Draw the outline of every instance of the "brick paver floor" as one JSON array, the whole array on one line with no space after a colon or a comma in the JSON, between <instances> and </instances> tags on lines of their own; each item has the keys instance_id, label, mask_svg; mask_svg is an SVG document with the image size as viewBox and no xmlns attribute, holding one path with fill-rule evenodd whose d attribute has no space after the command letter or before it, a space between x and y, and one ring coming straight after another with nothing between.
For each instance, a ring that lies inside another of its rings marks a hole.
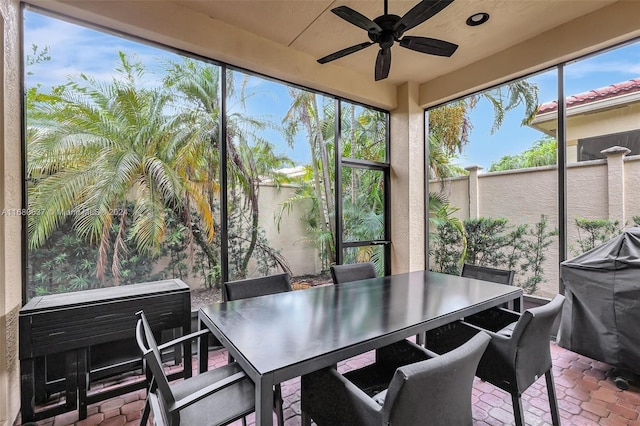
<instances>
[{"instance_id":1,"label":"brick paver floor","mask_svg":"<svg viewBox=\"0 0 640 426\"><path fill-rule=\"evenodd\" d=\"M562 424L583 426L598 425L631 425L640 426L640 388L633 384L629 390L622 391L613 383L610 366L564 349L552 343L551 351L554 362L553 369ZM79 422L76 412L64 414L38 422L38 426L126 426L138 424L145 397L145 391L141 390L89 406L87 419ZM472 396L474 425L508 425L514 423L510 395L491 385L476 379ZM541 378L523 394L526 425L551 425L545 379ZM300 395L299 378L282 383L284 403L285 426L300 426ZM342 371L361 367L373 361L373 353L368 353L341 363L338 368ZM209 364L214 366L226 363L226 354L219 351L209 355ZM251 415L248 419L248 425L255 424ZM242 424L237 421L234 426Z\"/></svg>"}]
</instances>

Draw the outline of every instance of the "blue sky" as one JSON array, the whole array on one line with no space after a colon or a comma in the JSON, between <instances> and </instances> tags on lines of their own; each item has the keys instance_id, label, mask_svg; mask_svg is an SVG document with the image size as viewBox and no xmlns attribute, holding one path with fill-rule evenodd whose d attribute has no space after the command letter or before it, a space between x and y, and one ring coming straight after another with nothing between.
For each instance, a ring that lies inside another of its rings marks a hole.
<instances>
[{"instance_id":1,"label":"blue sky","mask_svg":"<svg viewBox=\"0 0 640 426\"><path fill-rule=\"evenodd\" d=\"M149 80L156 78L160 80L162 75L157 65L167 60L180 61L180 56L172 52L107 34L84 27L25 10L25 24L24 39L25 53L31 53L31 46L35 44L40 48L48 47L51 60L44 63L33 65L28 70L32 75L25 76L27 85L41 84L45 89L66 82L68 77L72 77L80 72L94 76L97 80L111 81L115 74L114 69L119 62L118 51L124 52L129 56L133 55L146 65ZM247 86L252 94L246 105L246 113L279 123L290 105L290 98L287 86L253 76ZM293 148L289 147L283 135L274 130L266 130L261 134L275 145L277 153L286 155L298 165L308 163L310 159L309 149L303 134L298 137Z\"/></svg>"},{"instance_id":2,"label":"blue sky","mask_svg":"<svg viewBox=\"0 0 640 426\"><path fill-rule=\"evenodd\" d=\"M542 137L542 133L520 124L524 114L524 108L518 108L508 113L502 126L495 134L491 134L493 119L492 109L486 100L481 100L469 116L474 126L470 136L470 142L456 163L464 167L475 164L483 167L486 171L492 163L505 155L515 155L527 149L537 140ZM565 96L577 94L602 87L640 77L640 41L626 46L579 60L565 66ZM528 80L537 84L539 91L538 95L540 103L557 100L557 73L555 69L530 77Z\"/></svg>"},{"instance_id":3,"label":"blue sky","mask_svg":"<svg viewBox=\"0 0 640 426\"><path fill-rule=\"evenodd\" d=\"M25 77L28 85L39 83L47 87L65 82L67 77L82 72L107 81L111 80L119 51L135 56L144 64L157 64L160 60L171 59L176 60L180 57L168 51L113 36L25 10L25 50L30 51L32 44L49 47L51 62L32 66L29 70L34 75ZM477 163L486 169L504 155L515 155L529 148L543 134L530 128L519 126L523 116L523 108L514 110L508 114L501 128L494 135L490 132L493 121L493 112L488 102L482 99L470 115L473 126L469 144L456 162L462 167ZM640 77L640 41L630 45L575 62L565 67L565 95L571 95ZM278 123L288 109L290 102L287 86L255 77L251 79L254 94L247 105L248 113L264 117ZM299 165L309 162L309 151L302 134L293 149L288 147L282 135L274 131L267 131L263 134L277 147L277 151L290 157ZM557 84L557 72L553 70L528 78L539 86L539 101L544 102L556 100ZM158 70L148 66L149 72L158 74Z\"/></svg>"}]
</instances>

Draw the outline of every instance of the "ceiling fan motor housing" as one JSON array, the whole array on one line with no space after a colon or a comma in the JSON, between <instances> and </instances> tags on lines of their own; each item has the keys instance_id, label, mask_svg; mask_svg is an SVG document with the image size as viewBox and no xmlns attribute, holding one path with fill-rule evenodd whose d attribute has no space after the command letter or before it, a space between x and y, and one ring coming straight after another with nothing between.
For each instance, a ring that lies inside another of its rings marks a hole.
<instances>
[{"instance_id":1,"label":"ceiling fan motor housing","mask_svg":"<svg viewBox=\"0 0 640 426\"><path fill-rule=\"evenodd\" d=\"M394 29L395 25L402 17L391 14L386 14L372 20L382 28L382 32L376 31L369 31L368 34L369 38L374 42L379 44L381 48L388 48L392 46L394 42L399 40L401 34Z\"/></svg>"}]
</instances>

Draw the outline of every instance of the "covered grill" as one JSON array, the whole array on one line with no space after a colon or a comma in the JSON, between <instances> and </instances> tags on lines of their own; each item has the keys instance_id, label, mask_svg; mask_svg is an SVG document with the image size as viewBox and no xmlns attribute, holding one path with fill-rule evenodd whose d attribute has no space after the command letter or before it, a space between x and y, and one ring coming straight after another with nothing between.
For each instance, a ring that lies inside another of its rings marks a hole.
<instances>
[{"instance_id":1,"label":"covered grill","mask_svg":"<svg viewBox=\"0 0 640 426\"><path fill-rule=\"evenodd\" d=\"M618 387L625 389L629 386L625 373L640 374L640 228L636 227L626 230L620 235L600 246L561 264L561 278L564 284L566 300L564 305L558 340L559 345L570 350L611 365L624 372L615 380Z\"/></svg>"}]
</instances>

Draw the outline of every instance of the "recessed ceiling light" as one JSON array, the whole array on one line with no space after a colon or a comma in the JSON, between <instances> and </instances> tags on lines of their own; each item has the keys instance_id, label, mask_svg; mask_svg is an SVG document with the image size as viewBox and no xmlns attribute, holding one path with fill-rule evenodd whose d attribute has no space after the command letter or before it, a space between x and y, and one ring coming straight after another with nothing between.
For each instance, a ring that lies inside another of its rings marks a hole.
<instances>
[{"instance_id":1,"label":"recessed ceiling light","mask_svg":"<svg viewBox=\"0 0 640 426\"><path fill-rule=\"evenodd\" d=\"M466 24L469 26L477 26L482 24L488 21L490 16L488 13L482 12L481 13L477 13L472 15L466 20Z\"/></svg>"}]
</instances>

